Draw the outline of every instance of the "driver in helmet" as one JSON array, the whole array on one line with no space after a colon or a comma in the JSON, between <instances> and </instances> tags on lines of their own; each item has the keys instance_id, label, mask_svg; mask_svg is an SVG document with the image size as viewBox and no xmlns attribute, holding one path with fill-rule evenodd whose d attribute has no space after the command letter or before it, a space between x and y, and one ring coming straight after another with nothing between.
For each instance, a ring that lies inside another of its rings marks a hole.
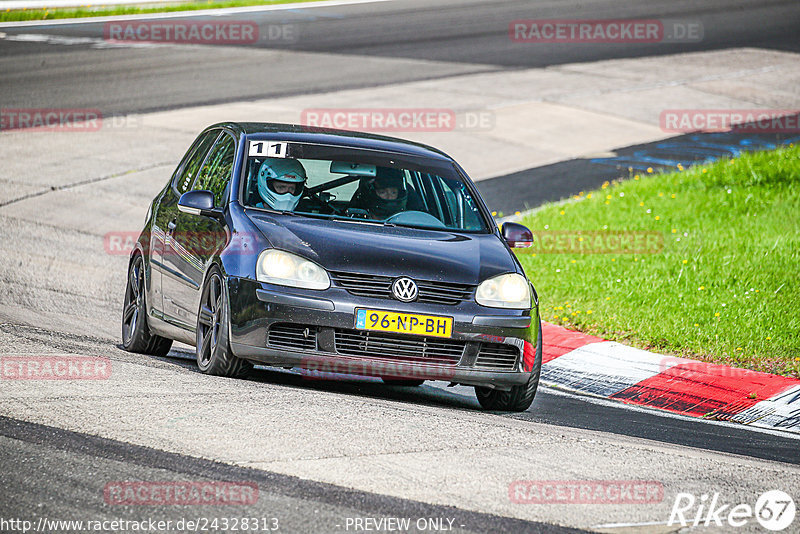
<instances>
[{"instance_id":1,"label":"driver in helmet","mask_svg":"<svg viewBox=\"0 0 800 534\"><path fill-rule=\"evenodd\" d=\"M259 207L266 207L281 211L291 211L295 209L301 197L307 177L303 165L295 159L273 158L266 158L260 167L257 177L257 186L258 192L264 203L255 205Z\"/></svg>"},{"instance_id":2,"label":"driver in helmet","mask_svg":"<svg viewBox=\"0 0 800 534\"><path fill-rule=\"evenodd\" d=\"M369 213L371 218L380 219L386 219L397 213L405 210L408 198L408 192L405 186L404 174L402 170L385 167L377 167L375 177L367 182L361 203Z\"/></svg>"}]
</instances>

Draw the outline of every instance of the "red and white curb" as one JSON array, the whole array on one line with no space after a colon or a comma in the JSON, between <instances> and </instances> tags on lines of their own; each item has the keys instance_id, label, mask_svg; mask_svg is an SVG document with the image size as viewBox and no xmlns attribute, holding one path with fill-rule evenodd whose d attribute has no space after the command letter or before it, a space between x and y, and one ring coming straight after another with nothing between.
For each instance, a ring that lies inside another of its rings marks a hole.
<instances>
[{"instance_id":1,"label":"red and white curb","mask_svg":"<svg viewBox=\"0 0 800 534\"><path fill-rule=\"evenodd\" d=\"M756 427L800 433L800 380L771 374L657 354L577 332L543 322L543 360L541 380L545 385L620 401L624 403L656 408L683 415L716 420L730 421Z\"/></svg>"}]
</instances>

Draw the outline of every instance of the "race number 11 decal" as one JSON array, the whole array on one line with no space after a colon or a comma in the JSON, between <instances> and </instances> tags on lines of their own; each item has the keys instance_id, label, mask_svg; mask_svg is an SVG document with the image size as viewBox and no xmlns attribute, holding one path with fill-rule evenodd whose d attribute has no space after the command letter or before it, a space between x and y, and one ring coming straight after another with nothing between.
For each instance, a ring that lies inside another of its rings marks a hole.
<instances>
[{"instance_id":1,"label":"race number 11 decal","mask_svg":"<svg viewBox=\"0 0 800 534\"><path fill-rule=\"evenodd\" d=\"M249 147L249 156L265 157L286 158L288 149L288 142L251 141Z\"/></svg>"}]
</instances>

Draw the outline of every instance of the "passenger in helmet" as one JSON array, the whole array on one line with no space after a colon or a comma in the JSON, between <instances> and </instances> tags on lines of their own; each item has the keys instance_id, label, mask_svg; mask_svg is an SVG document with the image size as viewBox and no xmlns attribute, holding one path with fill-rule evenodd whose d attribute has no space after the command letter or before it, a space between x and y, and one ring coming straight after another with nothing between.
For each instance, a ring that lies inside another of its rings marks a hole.
<instances>
[{"instance_id":1,"label":"passenger in helmet","mask_svg":"<svg viewBox=\"0 0 800 534\"><path fill-rule=\"evenodd\" d=\"M295 209L301 197L307 177L304 167L298 160L285 158L266 158L260 167L257 177L257 186L258 192L265 205L257 205L257 207L266 207L282 211L291 211Z\"/></svg>"},{"instance_id":2,"label":"passenger in helmet","mask_svg":"<svg viewBox=\"0 0 800 534\"><path fill-rule=\"evenodd\" d=\"M408 191L405 184L404 174L402 170L385 167L376 167L376 177L368 181L360 202L369 213L372 218L385 219L395 214L405 210L408 198Z\"/></svg>"}]
</instances>

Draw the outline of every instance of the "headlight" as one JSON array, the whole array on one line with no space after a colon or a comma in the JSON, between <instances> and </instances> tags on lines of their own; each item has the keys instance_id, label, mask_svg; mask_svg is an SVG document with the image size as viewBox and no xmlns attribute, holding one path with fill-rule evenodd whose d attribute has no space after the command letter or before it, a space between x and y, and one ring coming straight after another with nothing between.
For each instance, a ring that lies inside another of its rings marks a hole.
<instances>
[{"instance_id":1,"label":"headlight","mask_svg":"<svg viewBox=\"0 0 800 534\"><path fill-rule=\"evenodd\" d=\"M318 265L297 255L279 250L271 249L261 253L256 266L256 277L258 281L287 286L319 290L330 288L330 280L326 271Z\"/></svg>"},{"instance_id":2,"label":"headlight","mask_svg":"<svg viewBox=\"0 0 800 534\"><path fill-rule=\"evenodd\" d=\"M478 287L476 294L476 300L478 304L489 307L502 308L525 309L531 308L530 286L525 277L515 273L510 273L497 276L484 281Z\"/></svg>"}]
</instances>

